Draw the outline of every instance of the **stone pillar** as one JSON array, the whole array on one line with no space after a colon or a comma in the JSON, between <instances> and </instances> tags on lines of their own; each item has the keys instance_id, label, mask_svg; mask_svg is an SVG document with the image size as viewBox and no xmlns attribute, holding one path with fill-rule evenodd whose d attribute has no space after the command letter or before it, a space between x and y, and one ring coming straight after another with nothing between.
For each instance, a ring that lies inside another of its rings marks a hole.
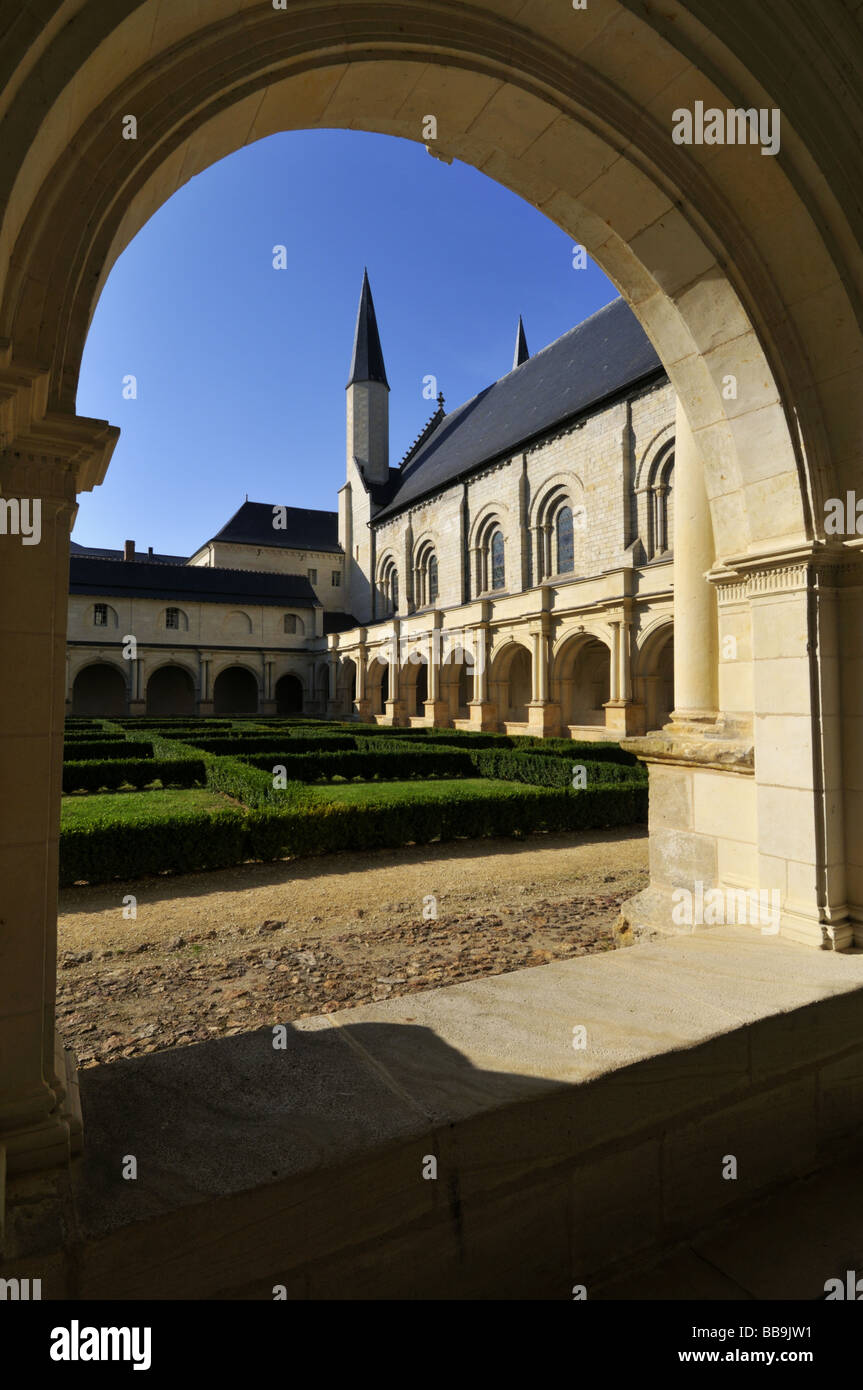
<instances>
[{"instance_id":1,"label":"stone pillar","mask_svg":"<svg viewBox=\"0 0 863 1390\"><path fill-rule=\"evenodd\" d=\"M0 1211L2 1215L3 1151L9 1174L52 1166L64 1162L80 1147L81 1129L72 1053L66 1055L55 1039L58 855L65 704L64 697L70 529L75 509L75 475L72 463L40 442L0 452L0 492L8 503L19 501L19 515L40 522L28 537L8 514L6 534L0 535L0 635L4 673L0 688L0 879L3 901L0 935Z\"/></svg>"},{"instance_id":2,"label":"stone pillar","mask_svg":"<svg viewBox=\"0 0 863 1390\"><path fill-rule=\"evenodd\" d=\"M528 710L528 720L529 732L538 736L551 736L559 733L561 726L561 705L550 702L549 675L551 634L550 636L550 616L544 612L540 629L532 633L532 679L533 699Z\"/></svg>"},{"instance_id":3,"label":"stone pillar","mask_svg":"<svg viewBox=\"0 0 863 1390\"><path fill-rule=\"evenodd\" d=\"M405 703L401 697L400 680L400 624L395 621L393 634L390 640L389 653L389 682L388 697L385 703L385 722L394 725L402 724L406 716Z\"/></svg>"},{"instance_id":4,"label":"stone pillar","mask_svg":"<svg viewBox=\"0 0 863 1390\"><path fill-rule=\"evenodd\" d=\"M482 625L473 629L474 656L473 675L473 697L469 704L471 727L483 730L496 730L498 725L498 714L495 706L489 702L488 661L488 634L486 626Z\"/></svg>"},{"instance_id":5,"label":"stone pillar","mask_svg":"<svg viewBox=\"0 0 863 1390\"><path fill-rule=\"evenodd\" d=\"M451 720L448 702L441 698L441 682L440 678L441 658L441 635L440 630L441 614L434 614L435 626L428 635L428 675L427 698L424 704L424 714L431 727L443 727L450 724Z\"/></svg>"},{"instance_id":6,"label":"stone pillar","mask_svg":"<svg viewBox=\"0 0 863 1390\"><path fill-rule=\"evenodd\" d=\"M355 657L357 674L355 706L355 712L360 719L368 720L371 716L371 704L368 692L368 651L364 641L365 635L365 630L361 629L362 638Z\"/></svg>"},{"instance_id":7,"label":"stone pillar","mask_svg":"<svg viewBox=\"0 0 863 1390\"><path fill-rule=\"evenodd\" d=\"M213 703L211 673L212 659L210 653L199 652L199 696L197 702L197 716L205 717L213 714Z\"/></svg>"},{"instance_id":8,"label":"stone pillar","mask_svg":"<svg viewBox=\"0 0 863 1390\"><path fill-rule=\"evenodd\" d=\"M716 593L706 577L714 562L714 539L703 471L688 420L678 398L676 411L675 465L674 625L675 645L674 674L675 709L671 721L675 726L715 722L718 704L717 681L718 658Z\"/></svg>"},{"instance_id":9,"label":"stone pillar","mask_svg":"<svg viewBox=\"0 0 863 1390\"><path fill-rule=\"evenodd\" d=\"M632 697L630 671L630 657L631 625L624 620L620 625L619 634L619 674L618 678L619 698L624 702L629 702Z\"/></svg>"},{"instance_id":10,"label":"stone pillar","mask_svg":"<svg viewBox=\"0 0 863 1390\"><path fill-rule=\"evenodd\" d=\"M126 713L130 716L139 717L146 714L146 701L145 697L146 685L143 673L143 658L137 655L131 656L125 656L125 635L120 649L123 655L127 687L127 708Z\"/></svg>"},{"instance_id":11,"label":"stone pillar","mask_svg":"<svg viewBox=\"0 0 863 1390\"><path fill-rule=\"evenodd\" d=\"M614 620L611 624L612 642L610 661L610 703L617 703L620 699L620 622Z\"/></svg>"}]
</instances>

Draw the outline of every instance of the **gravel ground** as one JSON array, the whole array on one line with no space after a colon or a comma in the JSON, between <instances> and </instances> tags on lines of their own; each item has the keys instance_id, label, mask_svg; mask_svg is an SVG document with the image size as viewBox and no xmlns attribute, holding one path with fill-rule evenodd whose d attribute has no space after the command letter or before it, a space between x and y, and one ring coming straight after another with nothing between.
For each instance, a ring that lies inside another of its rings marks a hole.
<instances>
[{"instance_id":1,"label":"gravel ground","mask_svg":"<svg viewBox=\"0 0 863 1390\"><path fill-rule=\"evenodd\" d=\"M610 930L621 903L647 884L647 833L635 829L585 835L535 836L526 841L490 840L318 858L63 891L60 902L58 1028L84 1067L303 1017L611 948ZM137 896L137 918L123 918L125 894Z\"/></svg>"}]
</instances>

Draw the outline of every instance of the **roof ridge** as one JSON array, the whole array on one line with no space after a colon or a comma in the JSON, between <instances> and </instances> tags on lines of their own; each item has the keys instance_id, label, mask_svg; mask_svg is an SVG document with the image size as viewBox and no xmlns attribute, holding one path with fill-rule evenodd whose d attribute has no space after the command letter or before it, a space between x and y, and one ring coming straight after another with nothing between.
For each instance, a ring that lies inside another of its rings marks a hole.
<instances>
[{"instance_id":1,"label":"roof ridge","mask_svg":"<svg viewBox=\"0 0 863 1390\"><path fill-rule=\"evenodd\" d=\"M437 408L398 465L398 470L403 470L420 447L428 438L434 427L446 417L443 393L441 392L438 397L438 403Z\"/></svg>"}]
</instances>

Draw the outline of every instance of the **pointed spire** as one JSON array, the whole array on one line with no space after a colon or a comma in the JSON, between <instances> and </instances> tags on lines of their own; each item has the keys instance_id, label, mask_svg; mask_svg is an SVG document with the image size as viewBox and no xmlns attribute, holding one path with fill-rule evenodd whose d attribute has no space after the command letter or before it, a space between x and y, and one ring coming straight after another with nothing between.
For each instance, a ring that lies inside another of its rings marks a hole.
<instances>
[{"instance_id":1,"label":"pointed spire","mask_svg":"<svg viewBox=\"0 0 863 1390\"><path fill-rule=\"evenodd\" d=\"M530 356L527 344L522 318L520 314L518 325L513 365L513 370L529 359Z\"/></svg>"},{"instance_id":2,"label":"pointed spire","mask_svg":"<svg viewBox=\"0 0 863 1390\"><path fill-rule=\"evenodd\" d=\"M389 389L367 269L365 269L358 311L351 368L348 386L361 382L380 382Z\"/></svg>"}]
</instances>

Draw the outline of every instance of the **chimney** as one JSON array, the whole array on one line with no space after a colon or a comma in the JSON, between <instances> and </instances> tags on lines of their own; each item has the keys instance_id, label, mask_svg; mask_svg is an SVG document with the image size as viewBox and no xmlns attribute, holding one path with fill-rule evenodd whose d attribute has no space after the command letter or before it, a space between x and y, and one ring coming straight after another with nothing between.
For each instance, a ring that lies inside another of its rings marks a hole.
<instances>
[{"instance_id":1,"label":"chimney","mask_svg":"<svg viewBox=\"0 0 863 1390\"><path fill-rule=\"evenodd\" d=\"M149 545L148 550L148 557L152 557L153 553L153 547Z\"/></svg>"},{"instance_id":2,"label":"chimney","mask_svg":"<svg viewBox=\"0 0 863 1390\"><path fill-rule=\"evenodd\" d=\"M127 539L124 543L124 561L134 561L135 557L135 541Z\"/></svg>"}]
</instances>

